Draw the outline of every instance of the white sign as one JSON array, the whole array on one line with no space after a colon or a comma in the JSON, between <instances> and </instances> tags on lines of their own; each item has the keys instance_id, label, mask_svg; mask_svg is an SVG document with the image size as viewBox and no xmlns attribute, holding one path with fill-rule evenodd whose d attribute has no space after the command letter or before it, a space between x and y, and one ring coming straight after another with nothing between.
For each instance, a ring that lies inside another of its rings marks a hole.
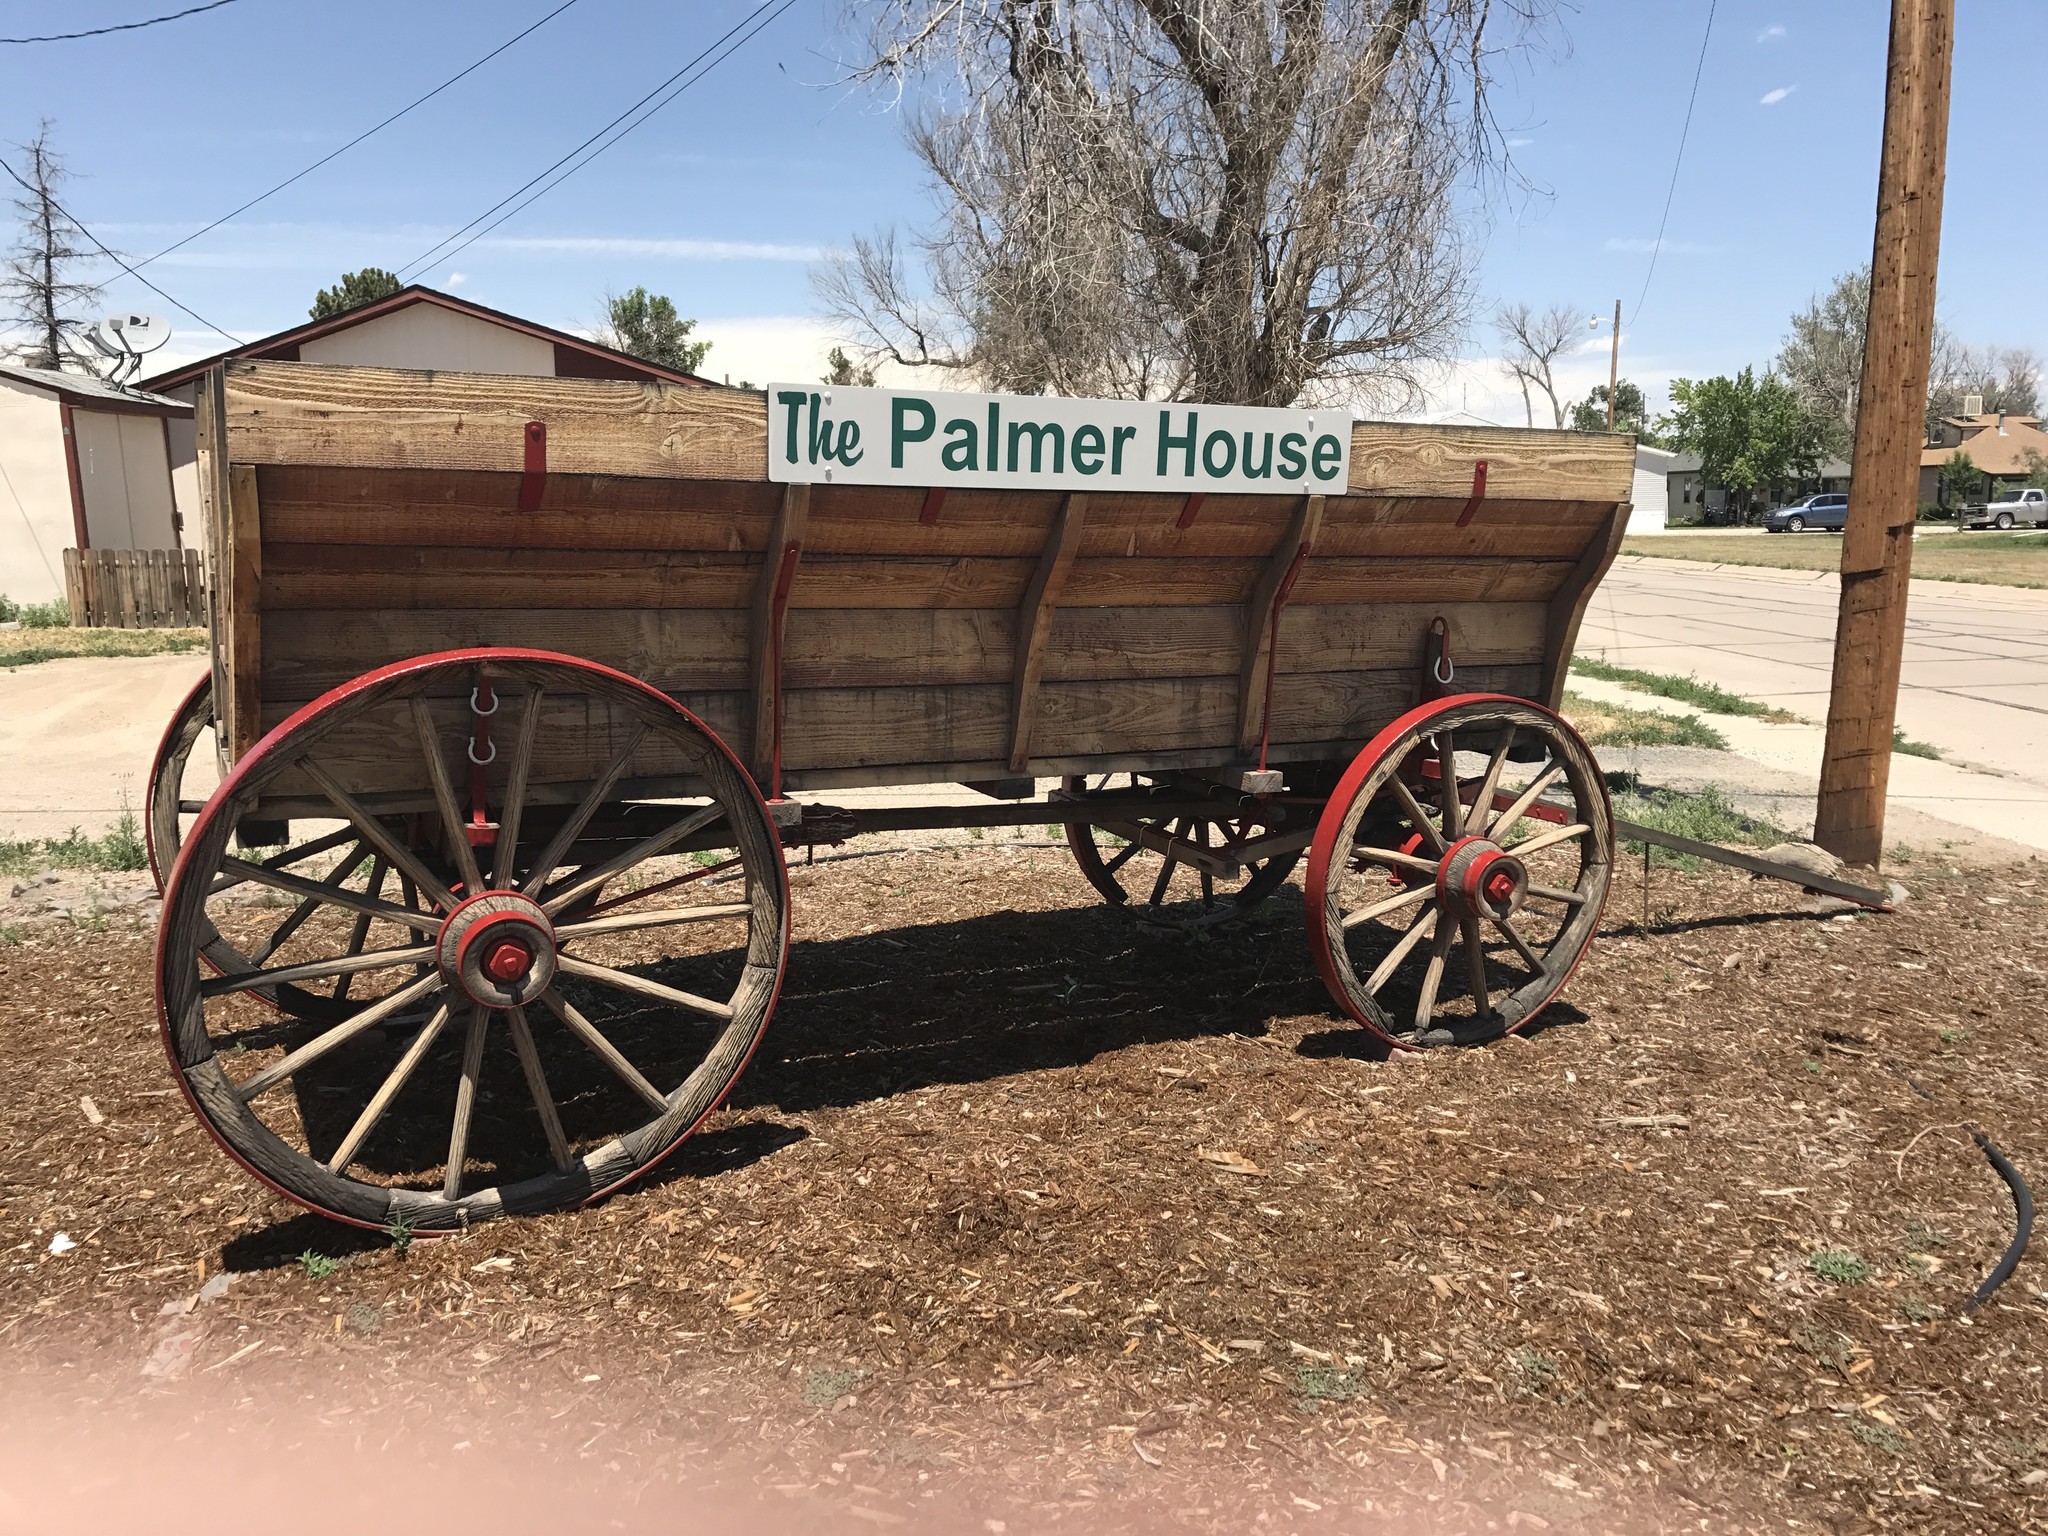
<instances>
[{"instance_id":1,"label":"white sign","mask_svg":"<svg viewBox=\"0 0 2048 1536\"><path fill-rule=\"evenodd\" d=\"M1342 494L1347 489L1351 432L1348 412L993 395L839 386L771 384L769 388L768 477L774 482L1202 493L1303 492Z\"/></svg>"}]
</instances>

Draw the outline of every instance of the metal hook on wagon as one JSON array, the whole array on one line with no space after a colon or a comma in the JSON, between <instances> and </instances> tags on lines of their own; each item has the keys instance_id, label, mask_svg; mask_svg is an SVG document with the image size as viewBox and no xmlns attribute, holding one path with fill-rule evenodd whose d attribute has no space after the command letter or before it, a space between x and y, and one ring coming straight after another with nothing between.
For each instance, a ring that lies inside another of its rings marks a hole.
<instances>
[{"instance_id":1,"label":"metal hook on wagon","mask_svg":"<svg viewBox=\"0 0 2048 1536\"><path fill-rule=\"evenodd\" d=\"M502 705L502 698L493 691L490 708L486 709L480 706L479 698L481 690L480 686L473 687L470 700L470 707L473 714L482 717L489 717L498 712Z\"/></svg>"},{"instance_id":2,"label":"metal hook on wagon","mask_svg":"<svg viewBox=\"0 0 2048 1536\"><path fill-rule=\"evenodd\" d=\"M498 750L495 741L486 742L490 749L489 756L480 758L476 754L476 742L473 736L466 747L467 755L471 763L479 767L487 766L495 762L498 755Z\"/></svg>"},{"instance_id":3,"label":"metal hook on wagon","mask_svg":"<svg viewBox=\"0 0 2048 1536\"><path fill-rule=\"evenodd\" d=\"M1425 662L1429 679L1435 686L1433 691L1425 683L1424 694L1430 698L1441 697L1449 691L1455 678L1455 667L1452 660L1448 623L1444 616L1438 615L1431 620L1425 638Z\"/></svg>"}]
</instances>

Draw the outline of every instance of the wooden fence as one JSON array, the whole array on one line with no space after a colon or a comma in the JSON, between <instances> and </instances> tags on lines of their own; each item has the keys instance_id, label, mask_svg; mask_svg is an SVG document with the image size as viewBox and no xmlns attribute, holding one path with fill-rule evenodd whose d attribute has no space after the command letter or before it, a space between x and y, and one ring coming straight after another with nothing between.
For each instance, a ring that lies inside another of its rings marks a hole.
<instances>
[{"instance_id":1,"label":"wooden fence","mask_svg":"<svg viewBox=\"0 0 2048 1536\"><path fill-rule=\"evenodd\" d=\"M203 626L207 621L203 566L198 550L66 549L63 553L71 623L78 627L153 628Z\"/></svg>"}]
</instances>

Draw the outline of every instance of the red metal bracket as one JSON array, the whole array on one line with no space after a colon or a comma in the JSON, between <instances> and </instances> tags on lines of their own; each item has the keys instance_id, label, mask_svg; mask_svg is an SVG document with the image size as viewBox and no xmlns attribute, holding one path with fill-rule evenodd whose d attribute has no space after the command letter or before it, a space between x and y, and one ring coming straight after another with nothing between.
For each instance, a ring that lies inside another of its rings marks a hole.
<instances>
[{"instance_id":1,"label":"red metal bracket","mask_svg":"<svg viewBox=\"0 0 2048 1536\"><path fill-rule=\"evenodd\" d=\"M1198 514L1206 499L1205 493L1190 493L1186 498L1182 509L1175 524L1176 529L1186 529L1193 526Z\"/></svg>"},{"instance_id":2,"label":"red metal bracket","mask_svg":"<svg viewBox=\"0 0 2048 1536\"><path fill-rule=\"evenodd\" d=\"M1452 659L1447 619L1440 615L1432 619L1426 632L1423 651L1424 675L1420 700L1427 702L1445 697L1450 691L1456 673Z\"/></svg>"},{"instance_id":3,"label":"red metal bracket","mask_svg":"<svg viewBox=\"0 0 2048 1536\"><path fill-rule=\"evenodd\" d=\"M1269 646L1262 713L1259 771L1264 772L1267 766L1274 687L1278 661L1278 637L1281 615L1311 550L1310 542L1304 541L1300 546L1275 592L1270 618Z\"/></svg>"},{"instance_id":4,"label":"red metal bracket","mask_svg":"<svg viewBox=\"0 0 2048 1536\"><path fill-rule=\"evenodd\" d=\"M537 511L543 497L547 474L547 428L543 421L527 421L524 430L524 465L517 506L521 512Z\"/></svg>"},{"instance_id":5,"label":"red metal bracket","mask_svg":"<svg viewBox=\"0 0 2048 1536\"><path fill-rule=\"evenodd\" d=\"M470 764L469 779L471 814L463 830L472 848L495 846L500 825L488 818L488 765L496 760L497 752L491 737L489 720L497 711L499 703L488 675L479 670L471 701L473 728L467 751Z\"/></svg>"},{"instance_id":6,"label":"red metal bracket","mask_svg":"<svg viewBox=\"0 0 2048 1536\"><path fill-rule=\"evenodd\" d=\"M920 514L919 522L924 525L935 525L938 521L948 493L944 487L935 486L928 489Z\"/></svg>"},{"instance_id":7,"label":"red metal bracket","mask_svg":"<svg viewBox=\"0 0 2048 1536\"><path fill-rule=\"evenodd\" d=\"M1487 461L1482 459L1475 462L1471 495L1454 526L1464 527L1473 519L1486 495L1487 474L1488 466Z\"/></svg>"},{"instance_id":8,"label":"red metal bracket","mask_svg":"<svg viewBox=\"0 0 2048 1536\"><path fill-rule=\"evenodd\" d=\"M786 544L771 597L770 611L772 672L773 676L771 773L768 799L772 802L781 802L780 780L783 722L783 629L795 571L799 562L802 546L800 541L792 540Z\"/></svg>"}]
</instances>

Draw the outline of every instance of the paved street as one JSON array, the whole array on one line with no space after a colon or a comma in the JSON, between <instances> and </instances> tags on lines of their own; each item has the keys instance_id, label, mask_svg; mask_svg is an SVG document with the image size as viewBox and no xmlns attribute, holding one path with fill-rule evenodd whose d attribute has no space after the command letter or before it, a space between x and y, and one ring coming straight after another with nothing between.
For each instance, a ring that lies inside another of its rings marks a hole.
<instances>
[{"instance_id":1,"label":"paved street","mask_svg":"<svg viewBox=\"0 0 2048 1536\"><path fill-rule=\"evenodd\" d=\"M2036 847L2048 848L2048 591L1916 580L1910 598L1898 721L1908 737L1940 748L1945 763L1894 757L1893 802ZM1697 675L1737 693L1781 706L1815 722L1813 726L1760 726L1713 717L1742 754L1810 776L1817 775L1827 705L1839 585L1834 575L1629 557L1618 561L1593 602L1580 637L1580 653L1647 670ZM1643 697L1598 691L1640 706Z\"/></svg>"}]
</instances>

